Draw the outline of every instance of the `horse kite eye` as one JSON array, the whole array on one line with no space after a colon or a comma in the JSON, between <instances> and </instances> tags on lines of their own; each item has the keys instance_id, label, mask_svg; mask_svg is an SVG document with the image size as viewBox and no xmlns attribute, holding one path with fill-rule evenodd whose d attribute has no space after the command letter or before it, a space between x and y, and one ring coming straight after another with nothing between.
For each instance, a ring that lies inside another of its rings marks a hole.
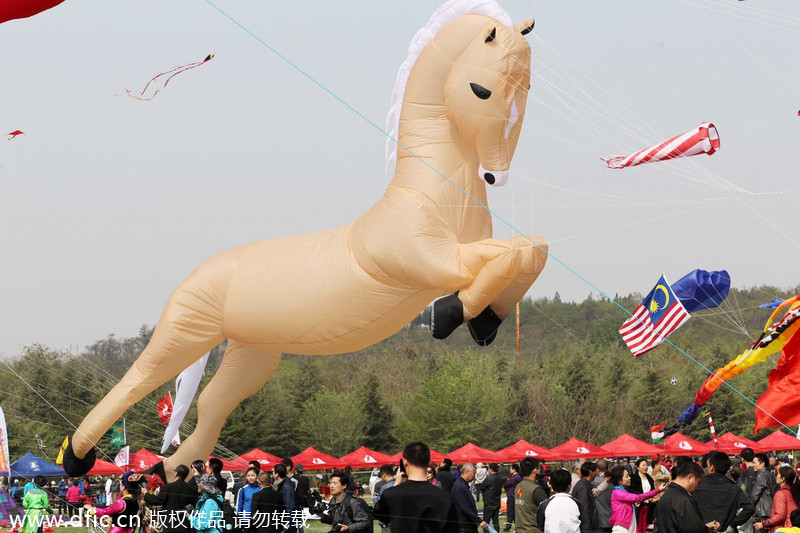
<instances>
[{"instance_id":1,"label":"horse kite eye","mask_svg":"<svg viewBox=\"0 0 800 533\"><path fill-rule=\"evenodd\" d=\"M474 94L479 98L483 100L488 99L491 95L491 90L485 88L478 84L474 83L470 83L470 86Z\"/></svg>"},{"instance_id":2,"label":"horse kite eye","mask_svg":"<svg viewBox=\"0 0 800 533\"><path fill-rule=\"evenodd\" d=\"M496 36L496 28L493 28L490 34L486 37L485 42L488 43L494 40Z\"/></svg>"}]
</instances>

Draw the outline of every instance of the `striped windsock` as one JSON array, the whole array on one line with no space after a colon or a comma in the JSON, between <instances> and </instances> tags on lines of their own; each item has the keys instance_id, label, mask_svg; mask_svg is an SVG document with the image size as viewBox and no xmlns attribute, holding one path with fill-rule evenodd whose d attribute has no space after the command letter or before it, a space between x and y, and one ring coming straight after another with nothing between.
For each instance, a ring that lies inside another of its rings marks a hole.
<instances>
[{"instance_id":1,"label":"striped windsock","mask_svg":"<svg viewBox=\"0 0 800 533\"><path fill-rule=\"evenodd\" d=\"M682 157L694 156L703 153L710 155L714 154L720 147L720 140L715 126L710 123L703 123L699 127L656 145L627 156L618 156L602 159L607 163L608 168L617 169L653 162Z\"/></svg>"},{"instance_id":2,"label":"striped windsock","mask_svg":"<svg viewBox=\"0 0 800 533\"><path fill-rule=\"evenodd\" d=\"M718 442L715 429L710 411L707 415L709 423L710 432L715 444Z\"/></svg>"}]
</instances>

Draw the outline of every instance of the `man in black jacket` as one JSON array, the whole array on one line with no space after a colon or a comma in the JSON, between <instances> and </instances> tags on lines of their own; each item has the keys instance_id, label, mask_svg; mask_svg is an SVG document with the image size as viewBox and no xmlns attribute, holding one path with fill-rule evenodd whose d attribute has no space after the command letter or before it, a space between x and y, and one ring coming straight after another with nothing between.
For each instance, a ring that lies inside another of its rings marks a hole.
<instances>
[{"instance_id":1,"label":"man in black jacket","mask_svg":"<svg viewBox=\"0 0 800 533\"><path fill-rule=\"evenodd\" d=\"M189 485L185 480L189 473L189 468L185 465L178 465L175 470L176 481L163 486L157 494L144 493L144 500L147 504L164 507L159 511L155 511L154 520L158 520L164 527L164 533L185 533L190 531L189 519L187 515L186 506L195 503L196 497Z\"/></svg>"},{"instance_id":2,"label":"man in black jacket","mask_svg":"<svg viewBox=\"0 0 800 533\"><path fill-rule=\"evenodd\" d=\"M731 461L727 454L717 451L712 451L708 457L708 474L704 476L697 489L693 495L697 502L704 522L718 521L720 525L719 531L726 531L730 525L735 529L748 521L755 511L755 505L739 486L725 476L731 467Z\"/></svg>"},{"instance_id":3,"label":"man in black jacket","mask_svg":"<svg viewBox=\"0 0 800 533\"><path fill-rule=\"evenodd\" d=\"M592 462L585 462L579 467L580 478L572 489L572 496L580 502L580 516L581 524L580 529L581 533L593 533L598 527L595 504L593 493L594 487L592 483L597 475L597 465Z\"/></svg>"},{"instance_id":4,"label":"man in black jacket","mask_svg":"<svg viewBox=\"0 0 800 533\"><path fill-rule=\"evenodd\" d=\"M485 481L476 487L479 490L483 493L484 499L483 520L488 523L491 521L495 530L500 530L499 513L504 480L498 474L498 463L490 463L488 467L489 471L489 475Z\"/></svg>"},{"instance_id":5,"label":"man in black jacket","mask_svg":"<svg viewBox=\"0 0 800 533\"><path fill-rule=\"evenodd\" d=\"M440 465L438 472L436 474L437 485L442 489L449 494L455 479L453 474L450 469L452 465L452 461L448 458L445 458Z\"/></svg>"},{"instance_id":6,"label":"man in black jacket","mask_svg":"<svg viewBox=\"0 0 800 533\"><path fill-rule=\"evenodd\" d=\"M451 490L451 496L457 512L459 524L459 529L460 533L476 533L476 528L480 527L482 530L488 524L479 517L475 500L470 489L470 483L474 480L476 472L476 467L471 463L467 463L461 466L461 474L455 481Z\"/></svg>"},{"instance_id":7,"label":"man in black jacket","mask_svg":"<svg viewBox=\"0 0 800 533\"><path fill-rule=\"evenodd\" d=\"M705 523L702 519L698 505L692 494L698 487L703 476L703 469L696 462L686 462L675 468L672 473L673 479L667 490L663 494L656 507L655 518L659 533L708 533L709 529L713 531L718 531L720 525L717 521Z\"/></svg>"},{"instance_id":8,"label":"man in black jacket","mask_svg":"<svg viewBox=\"0 0 800 533\"><path fill-rule=\"evenodd\" d=\"M301 510L309 506L308 499L310 496L310 479L304 475L304 468L302 464L297 464L295 467L295 474L292 479L296 480L295 495L295 510Z\"/></svg>"}]
</instances>

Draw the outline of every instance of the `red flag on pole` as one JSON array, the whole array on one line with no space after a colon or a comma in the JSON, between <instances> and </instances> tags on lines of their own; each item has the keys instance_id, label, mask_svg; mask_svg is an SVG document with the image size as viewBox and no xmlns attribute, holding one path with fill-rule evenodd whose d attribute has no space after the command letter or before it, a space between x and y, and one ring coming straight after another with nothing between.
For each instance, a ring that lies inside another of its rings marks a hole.
<instances>
[{"instance_id":1,"label":"red flag on pole","mask_svg":"<svg viewBox=\"0 0 800 533\"><path fill-rule=\"evenodd\" d=\"M167 424L172 416L173 408L173 404L170 392L168 392L162 400L158 402L158 416L162 424Z\"/></svg>"}]
</instances>

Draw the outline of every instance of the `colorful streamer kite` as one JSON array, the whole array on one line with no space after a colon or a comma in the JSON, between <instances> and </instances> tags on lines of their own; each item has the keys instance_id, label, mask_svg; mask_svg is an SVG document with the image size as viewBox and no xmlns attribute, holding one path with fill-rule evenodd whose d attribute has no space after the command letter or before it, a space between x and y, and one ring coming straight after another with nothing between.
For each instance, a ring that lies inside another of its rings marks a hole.
<instances>
[{"instance_id":1,"label":"colorful streamer kite","mask_svg":"<svg viewBox=\"0 0 800 533\"><path fill-rule=\"evenodd\" d=\"M138 92L125 89L127 95L138 100L148 101L153 99L161 90L165 89L172 78L182 73L200 66L213 59L214 54L209 54L204 60L174 67L155 76L148 81L142 90ZM153 90L152 94L148 94L148 90Z\"/></svg>"},{"instance_id":2,"label":"colorful streamer kite","mask_svg":"<svg viewBox=\"0 0 800 533\"><path fill-rule=\"evenodd\" d=\"M714 154L720 147L720 141L715 125L707 122L700 125L699 127L658 144L627 156L615 156L602 160L612 169L621 169L627 167L636 166L641 164L697 155L703 153L710 155Z\"/></svg>"},{"instance_id":3,"label":"colorful streamer kite","mask_svg":"<svg viewBox=\"0 0 800 533\"><path fill-rule=\"evenodd\" d=\"M782 302L769 317L759 338L744 352L708 377L696 394L693 404L680 415L678 423L671 428L676 430L680 427L690 424L695 420L702 407L723 383L747 370L756 364L765 362L768 357L781 351L785 344L800 327L800 294ZM783 310L787 311L780 320L775 320Z\"/></svg>"}]
</instances>

